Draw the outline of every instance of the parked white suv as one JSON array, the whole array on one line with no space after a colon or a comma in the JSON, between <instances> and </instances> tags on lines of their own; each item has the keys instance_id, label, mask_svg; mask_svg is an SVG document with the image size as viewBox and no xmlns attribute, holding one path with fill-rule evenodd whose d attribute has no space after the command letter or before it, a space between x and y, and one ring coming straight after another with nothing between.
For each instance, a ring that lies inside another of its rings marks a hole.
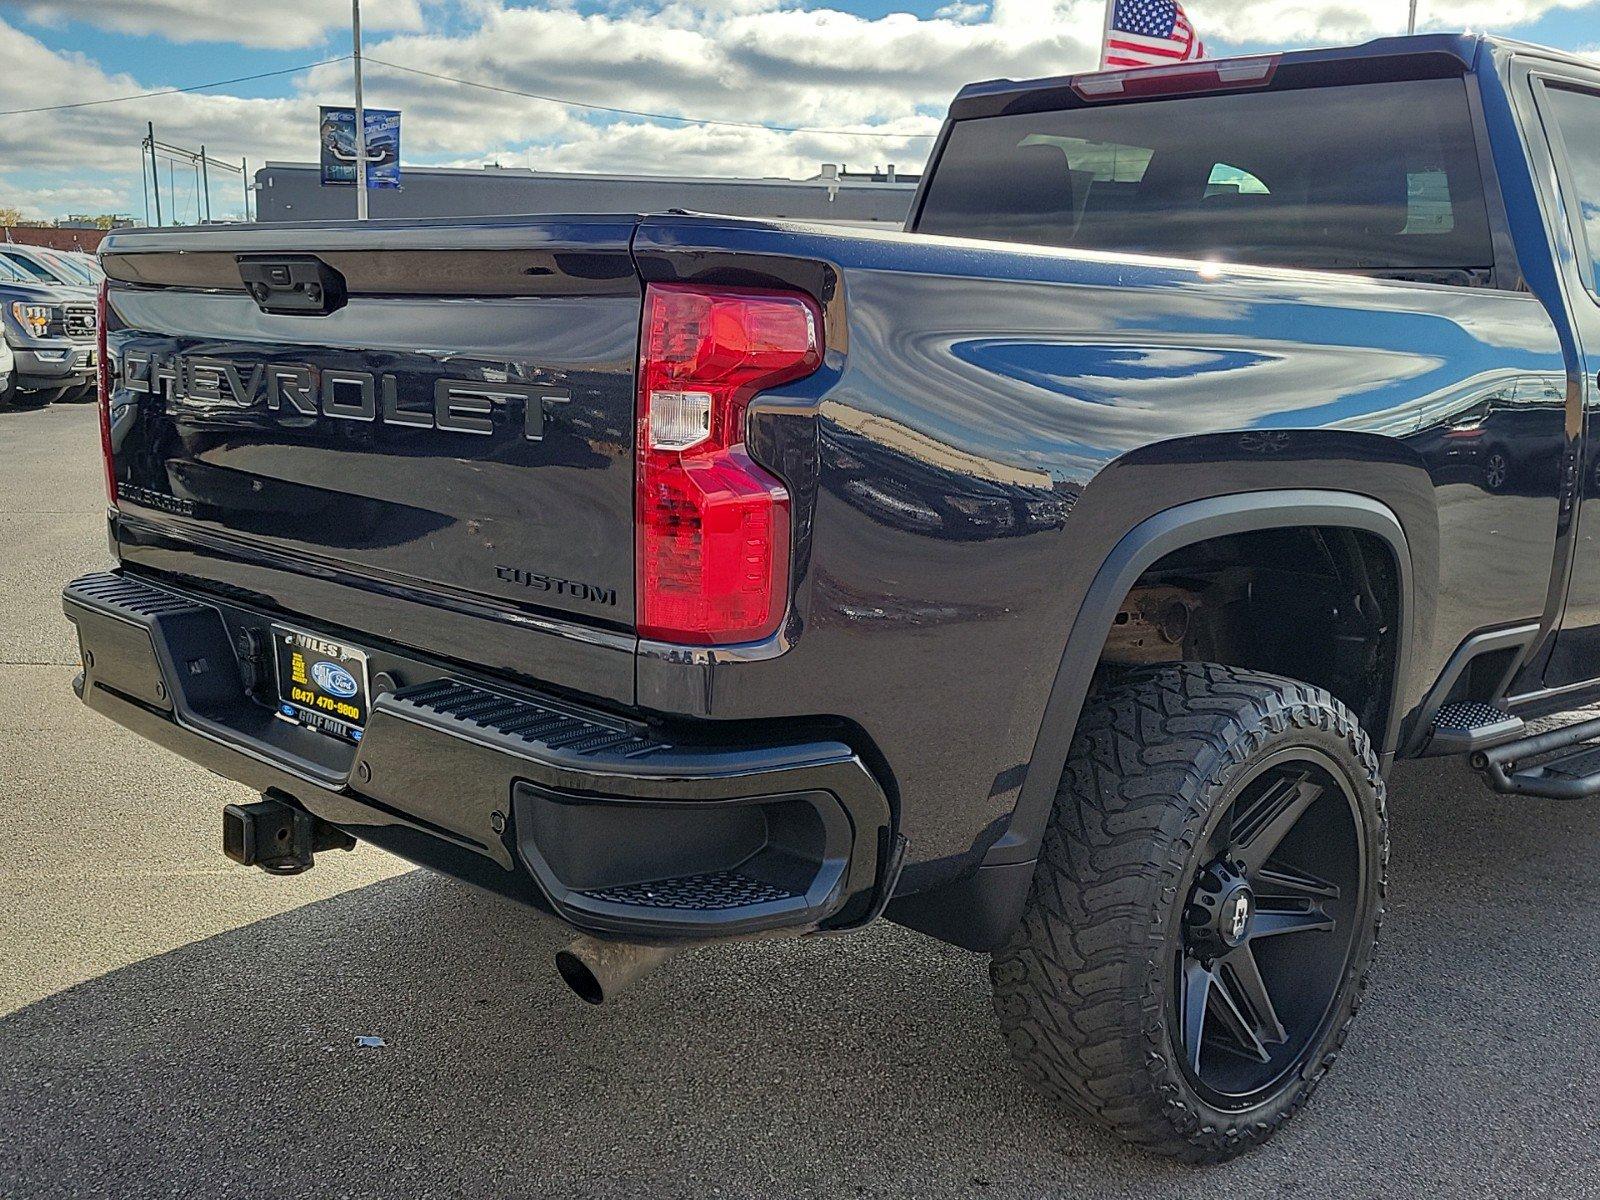
<instances>
[{"instance_id":1,"label":"parked white suv","mask_svg":"<svg viewBox=\"0 0 1600 1200\"><path fill-rule=\"evenodd\" d=\"M15 391L16 381L16 366L14 354L2 333L0 335L0 403L8 403Z\"/></svg>"}]
</instances>

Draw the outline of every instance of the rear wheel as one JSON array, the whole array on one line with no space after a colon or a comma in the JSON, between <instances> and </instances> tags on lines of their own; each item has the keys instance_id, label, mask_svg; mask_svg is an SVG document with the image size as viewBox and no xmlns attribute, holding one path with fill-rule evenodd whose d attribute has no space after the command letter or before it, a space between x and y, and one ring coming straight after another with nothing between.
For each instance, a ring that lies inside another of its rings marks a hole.
<instances>
[{"instance_id":1,"label":"rear wheel","mask_svg":"<svg viewBox=\"0 0 1600 1200\"><path fill-rule=\"evenodd\" d=\"M1061 785L1023 924L991 966L996 1008L1014 1054L1031 1080L1087 1117L1154 1151L1196 1161L1222 1161L1266 1139L1303 1105L1334 1061L1363 995L1380 922L1386 874L1387 834L1382 780L1368 738L1345 707L1320 688L1273 676L1210 664L1186 663L1131 672L1091 702L1083 714Z\"/></svg>"}]
</instances>

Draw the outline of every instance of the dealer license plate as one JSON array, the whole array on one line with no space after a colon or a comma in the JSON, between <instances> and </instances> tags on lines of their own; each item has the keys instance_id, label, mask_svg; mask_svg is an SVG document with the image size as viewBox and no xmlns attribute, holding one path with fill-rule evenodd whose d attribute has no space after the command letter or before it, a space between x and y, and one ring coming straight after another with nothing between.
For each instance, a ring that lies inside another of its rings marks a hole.
<instances>
[{"instance_id":1,"label":"dealer license plate","mask_svg":"<svg viewBox=\"0 0 1600 1200\"><path fill-rule=\"evenodd\" d=\"M368 715L367 654L362 650L288 627L272 626L278 687L278 716L352 742L360 740Z\"/></svg>"}]
</instances>

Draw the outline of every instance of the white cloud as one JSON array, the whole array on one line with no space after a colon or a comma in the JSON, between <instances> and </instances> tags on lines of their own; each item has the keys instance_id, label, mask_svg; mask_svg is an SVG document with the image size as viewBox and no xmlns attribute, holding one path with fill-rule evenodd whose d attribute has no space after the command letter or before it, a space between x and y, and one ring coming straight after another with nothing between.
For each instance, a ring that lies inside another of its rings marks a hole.
<instances>
[{"instance_id":1,"label":"white cloud","mask_svg":"<svg viewBox=\"0 0 1600 1200\"><path fill-rule=\"evenodd\" d=\"M936 10L934 17L963 22L975 22L988 13L986 5L965 0L956 0L956 2L946 4Z\"/></svg>"},{"instance_id":2,"label":"white cloud","mask_svg":"<svg viewBox=\"0 0 1600 1200\"><path fill-rule=\"evenodd\" d=\"M273 153L307 153L315 148L315 121L293 120L305 111L305 104L291 100L245 99L223 95L176 94L119 104L40 112L20 112L0 119L0 162L8 171L31 170L94 171L136 162L146 121L155 121L162 139L194 145L203 142L216 151L233 157L259 146ZM110 75L82 54L54 52L30 36L0 21L0 60L10 68L0 72L0 111L33 108L151 90L152 84L124 74Z\"/></svg>"},{"instance_id":3,"label":"white cloud","mask_svg":"<svg viewBox=\"0 0 1600 1200\"><path fill-rule=\"evenodd\" d=\"M319 44L329 33L349 29L350 7L335 0L273 0L269 4L250 0L96 0L66 4L58 0L5 0L5 6L23 18L55 26L69 19L124 33L156 36L175 42L219 41L254 47L291 48ZM363 11L363 24L375 32L421 29L423 17L417 0L382 0Z\"/></svg>"},{"instance_id":4,"label":"white cloud","mask_svg":"<svg viewBox=\"0 0 1600 1200\"><path fill-rule=\"evenodd\" d=\"M1011 0L995 9L990 20L974 24L896 14L873 20L829 9L669 7L651 12L635 9L590 14L550 9L489 9L479 27L460 37L398 36L370 49L372 57L412 68L596 104L738 121L850 129L921 116L938 116L959 86L971 79L1060 73L1093 64L1100 0L1066 0L1059 5ZM374 62L369 79L375 103L394 103L406 110L411 147L458 155L465 145L502 145L541 140L539 128L561 120L552 106L389 70ZM871 154L870 140L835 138L832 156ZM331 65L311 73L312 86L331 87L345 68Z\"/></svg>"},{"instance_id":5,"label":"white cloud","mask_svg":"<svg viewBox=\"0 0 1600 1200\"><path fill-rule=\"evenodd\" d=\"M27 219L51 219L67 213L99 214L119 210L125 203L123 188L104 184L92 184L62 187L27 187L14 184L0 175L0 206L17 207Z\"/></svg>"},{"instance_id":6,"label":"white cloud","mask_svg":"<svg viewBox=\"0 0 1600 1200\"><path fill-rule=\"evenodd\" d=\"M0 205L14 204L28 209L56 208L30 215L54 216L65 210L83 211L91 194L102 194L102 210L127 211L140 205L140 143L151 120L160 140L194 148L204 143L210 156L234 162L247 155L258 166L264 157L305 159L316 154L315 104L300 99L254 99L197 93L168 95L119 104L0 116ZM108 73L82 54L54 52L29 35L0 20L0 112L132 94L159 88L161 81ZM213 188L213 213L221 215L238 210L243 202L237 176L218 177ZM171 176L192 215L193 180L180 165ZM83 199L68 203L67 196L83 192ZM116 191L116 201L103 199L106 191ZM161 169L164 189L168 173L165 164Z\"/></svg>"},{"instance_id":7,"label":"white cloud","mask_svg":"<svg viewBox=\"0 0 1600 1200\"><path fill-rule=\"evenodd\" d=\"M690 175L808 177L816 174L821 163L842 161L856 166L893 164L901 171L917 170L931 143L910 136L879 139L847 147L831 135L789 134L757 129L706 127L673 128L642 122L629 122L599 127L580 123L557 144L526 149L509 148L439 164L475 168L486 162L543 170ZM930 133L937 129L937 121L930 117L919 123Z\"/></svg>"},{"instance_id":8,"label":"white cloud","mask_svg":"<svg viewBox=\"0 0 1600 1200\"><path fill-rule=\"evenodd\" d=\"M1184 6L1205 38L1273 43L1329 45L1406 32L1409 4L1402 0L1197 0ZM1452 0L1447 4L1434 0L1423 0L1419 12L1419 30L1501 30L1535 20L1554 9L1586 7L1594 0Z\"/></svg>"}]
</instances>

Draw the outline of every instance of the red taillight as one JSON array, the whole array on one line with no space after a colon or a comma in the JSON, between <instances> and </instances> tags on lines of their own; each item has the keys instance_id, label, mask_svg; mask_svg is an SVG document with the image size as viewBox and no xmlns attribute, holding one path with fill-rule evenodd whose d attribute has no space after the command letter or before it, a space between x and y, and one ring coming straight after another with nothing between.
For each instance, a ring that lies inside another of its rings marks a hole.
<instances>
[{"instance_id":1,"label":"red taillight","mask_svg":"<svg viewBox=\"0 0 1600 1200\"><path fill-rule=\"evenodd\" d=\"M105 486L108 506L115 509L117 501L114 458L110 425L110 368L107 352L107 320L108 316L107 281L102 280L98 290L96 310L97 350L97 382L99 417Z\"/></svg>"},{"instance_id":2,"label":"red taillight","mask_svg":"<svg viewBox=\"0 0 1600 1200\"><path fill-rule=\"evenodd\" d=\"M1093 101L1185 95L1269 85L1278 66L1279 55L1260 56L1185 62L1173 65L1119 69L1077 76L1072 82L1072 90L1082 100Z\"/></svg>"},{"instance_id":3,"label":"red taillight","mask_svg":"<svg viewBox=\"0 0 1600 1200\"><path fill-rule=\"evenodd\" d=\"M653 283L646 289L641 334L638 415L637 505L637 626L642 637L693 644L722 644L763 639L777 630L786 610L790 548L789 494L782 484L750 459L743 447L745 410L753 394L808 375L822 363L821 314L809 298L798 294Z\"/></svg>"}]
</instances>

